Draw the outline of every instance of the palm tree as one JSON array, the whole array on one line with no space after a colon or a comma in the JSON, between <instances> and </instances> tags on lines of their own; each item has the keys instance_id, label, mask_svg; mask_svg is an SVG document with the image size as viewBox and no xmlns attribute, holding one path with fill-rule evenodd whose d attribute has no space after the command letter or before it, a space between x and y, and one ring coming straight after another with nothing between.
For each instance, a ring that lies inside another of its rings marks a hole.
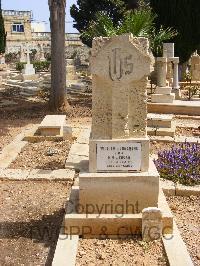
<instances>
[{"instance_id":1,"label":"palm tree","mask_svg":"<svg viewBox=\"0 0 200 266\"><path fill-rule=\"evenodd\" d=\"M65 51L65 14L66 0L49 0L50 17L51 35L51 81L50 104L50 109L53 111L60 111L64 110L68 107L68 103L66 97L66 74Z\"/></svg>"},{"instance_id":2,"label":"palm tree","mask_svg":"<svg viewBox=\"0 0 200 266\"><path fill-rule=\"evenodd\" d=\"M162 25L158 31L154 25L154 21L157 15L154 15L149 7L144 8L135 11L129 11L125 16L121 24L120 23L117 27L113 25L112 19L105 14L100 12L96 14L96 20L91 22L89 26L86 31L81 35L91 43L94 37L99 37L101 36L106 37L110 37L114 35L118 35L126 33L131 33L137 37L145 37L149 39L150 43L150 47L154 56L160 56L162 49L162 43L169 40L174 37L178 33L170 28L163 29Z\"/></svg>"}]
</instances>

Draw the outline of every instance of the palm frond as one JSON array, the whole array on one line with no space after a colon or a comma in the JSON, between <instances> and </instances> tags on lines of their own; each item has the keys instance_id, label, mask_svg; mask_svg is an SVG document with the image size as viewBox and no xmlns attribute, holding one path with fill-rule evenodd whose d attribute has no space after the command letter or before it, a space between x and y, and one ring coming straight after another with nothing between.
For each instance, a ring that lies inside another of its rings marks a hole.
<instances>
[{"instance_id":1,"label":"palm frond","mask_svg":"<svg viewBox=\"0 0 200 266\"><path fill-rule=\"evenodd\" d=\"M114 26L111 18L105 14L101 12L96 13L96 17L95 21L91 21L90 25L89 26L86 31L81 34L81 37L87 40L93 39L95 37L99 37L101 36L106 37L110 37L117 34L117 30Z\"/></svg>"},{"instance_id":2,"label":"palm frond","mask_svg":"<svg viewBox=\"0 0 200 266\"><path fill-rule=\"evenodd\" d=\"M150 39L150 46L152 51L155 57L156 56L161 56L162 54L162 46L163 42L168 41L173 38L178 34L178 32L169 27L164 29L162 26L161 26L159 30L157 32L155 28L153 29L149 37Z\"/></svg>"},{"instance_id":3,"label":"palm frond","mask_svg":"<svg viewBox=\"0 0 200 266\"><path fill-rule=\"evenodd\" d=\"M150 9L146 9L148 10L138 10L134 12L132 11L127 13L127 14L125 17L123 22L118 31L118 34L126 33L130 32L135 36L139 37L140 36L148 36L153 26L153 22L155 18L155 15L153 15Z\"/></svg>"}]
</instances>

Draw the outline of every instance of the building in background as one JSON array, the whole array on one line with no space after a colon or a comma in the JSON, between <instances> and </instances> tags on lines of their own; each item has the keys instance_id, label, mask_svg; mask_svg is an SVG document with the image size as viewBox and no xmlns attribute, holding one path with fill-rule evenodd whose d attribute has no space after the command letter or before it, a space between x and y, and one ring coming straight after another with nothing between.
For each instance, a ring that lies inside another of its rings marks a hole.
<instances>
[{"instance_id":1,"label":"building in background","mask_svg":"<svg viewBox=\"0 0 200 266\"><path fill-rule=\"evenodd\" d=\"M46 30L45 23L43 22L31 22L31 31L34 32L46 32Z\"/></svg>"},{"instance_id":2,"label":"building in background","mask_svg":"<svg viewBox=\"0 0 200 266\"><path fill-rule=\"evenodd\" d=\"M45 24L42 22L33 22L33 15L32 11L25 11L7 10L3 10L2 12L4 20L5 26L5 30L7 33L7 38L6 51L7 53L18 52L22 46L24 46L28 44L30 48L38 50L41 45L45 49L50 49L51 41L51 33L45 31ZM66 33L66 46L83 46L83 45L80 39L80 35L75 33L71 34L72 33Z\"/></svg>"},{"instance_id":3,"label":"building in background","mask_svg":"<svg viewBox=\"0 0 200 266\"><path fill-rule=\"evenodd\" d=\"M6 33L7 31L7 41L12 43L20 41L29 41L32 39L31 24L32 16L32 12L30 11L23 11L7 10L3 10L2 12L4 20L5 28Z\"/></svg>"}]
</instances>

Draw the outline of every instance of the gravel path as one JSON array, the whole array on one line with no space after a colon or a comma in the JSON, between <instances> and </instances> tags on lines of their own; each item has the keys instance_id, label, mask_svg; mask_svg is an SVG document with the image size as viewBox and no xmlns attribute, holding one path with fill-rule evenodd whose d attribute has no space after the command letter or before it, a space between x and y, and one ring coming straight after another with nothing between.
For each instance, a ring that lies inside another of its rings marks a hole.
<instances>
[{"instance_id":1,"label":"gravel path","mask_svg":"<svg viewBox=\"0 0 200 266\"><path fill-rule=\"evenodd\" d=\"M194 263L194 265L199 266L200 264L200 215L199 211L200 207L200 197L191 196L189 197L179 197L175 196L177 197L170 197L167 199L171 209L175 217L175 220L181 233L181 235L183 239L186 244L191 256Z\"/></svg>"},{"instance_id":2,"label":"gravel path","mask_svg":"<svg viewBox=\"0 0 200 266\"><path fill-rule=\"evenodd\" d=\"M67 140L63 140L65 141L54 142L56 141L45 141L37 143L28 143L23 149L16 159L9 167L9 168L20 169L40 169L49 170L64 169L65 167L65 162L69 152L71 146L71 142Z\"/></svg>"},{"instance_id":3,"label":"gravel path","mask_svg":"<svg viewBox=\"0 0 200 266\"><path fill-rule=\"evenodd\" d=\"M64 212L64 204L66 201L71 185L69 182L29 182L25 181L9 182L1 181L0 184L1 188L0 203L0 223L1 227L0 250L0 265L11 266L21 265L32 266L47 265L51 265L51 262Z\"/></svg>"},{"instance_id":4,"label":"gravel path","mask_svg":"<svg viewBox=\"0 0 200 266\"><path fill-rule=\"evenodd\" d=\"M143 242L138 236L138 238L127 240L113 240L83 239L79 241L79 245L76 262L76 266L90 265L91 266L101 265L108 266L113 265L111 266L127 265L125 266L134 265L141 266L158 265L163 266L168 264L164 250L164 248L161 241L155 241L148 244Z\"/></svg>"}]
</instances>

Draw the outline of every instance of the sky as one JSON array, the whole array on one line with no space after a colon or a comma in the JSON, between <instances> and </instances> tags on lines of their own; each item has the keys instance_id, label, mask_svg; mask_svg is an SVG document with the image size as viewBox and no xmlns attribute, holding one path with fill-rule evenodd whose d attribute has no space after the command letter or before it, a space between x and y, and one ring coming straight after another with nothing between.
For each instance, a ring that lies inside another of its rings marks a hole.
<instances>
[{"instance_id":1,"label":"sky","mask_svg":"<svg viewBox=\"0 0 200 266\"><path fill-rule=\"evenodd\" d=\"M29 10L33 11L33 19L37 21L45 21L46 23L46 31L50 31L49 22L49 13L48 0L2 0L2 9L9 10L14 10L29 11ZM73 28L73 23L69 23L67 22L72 22L73 20L70 15L70 7L72 4L78 2L75 0L67 0L66 9L66 32L70 33L77 32L77 30Z\"/></svg>"}]
</instances>

